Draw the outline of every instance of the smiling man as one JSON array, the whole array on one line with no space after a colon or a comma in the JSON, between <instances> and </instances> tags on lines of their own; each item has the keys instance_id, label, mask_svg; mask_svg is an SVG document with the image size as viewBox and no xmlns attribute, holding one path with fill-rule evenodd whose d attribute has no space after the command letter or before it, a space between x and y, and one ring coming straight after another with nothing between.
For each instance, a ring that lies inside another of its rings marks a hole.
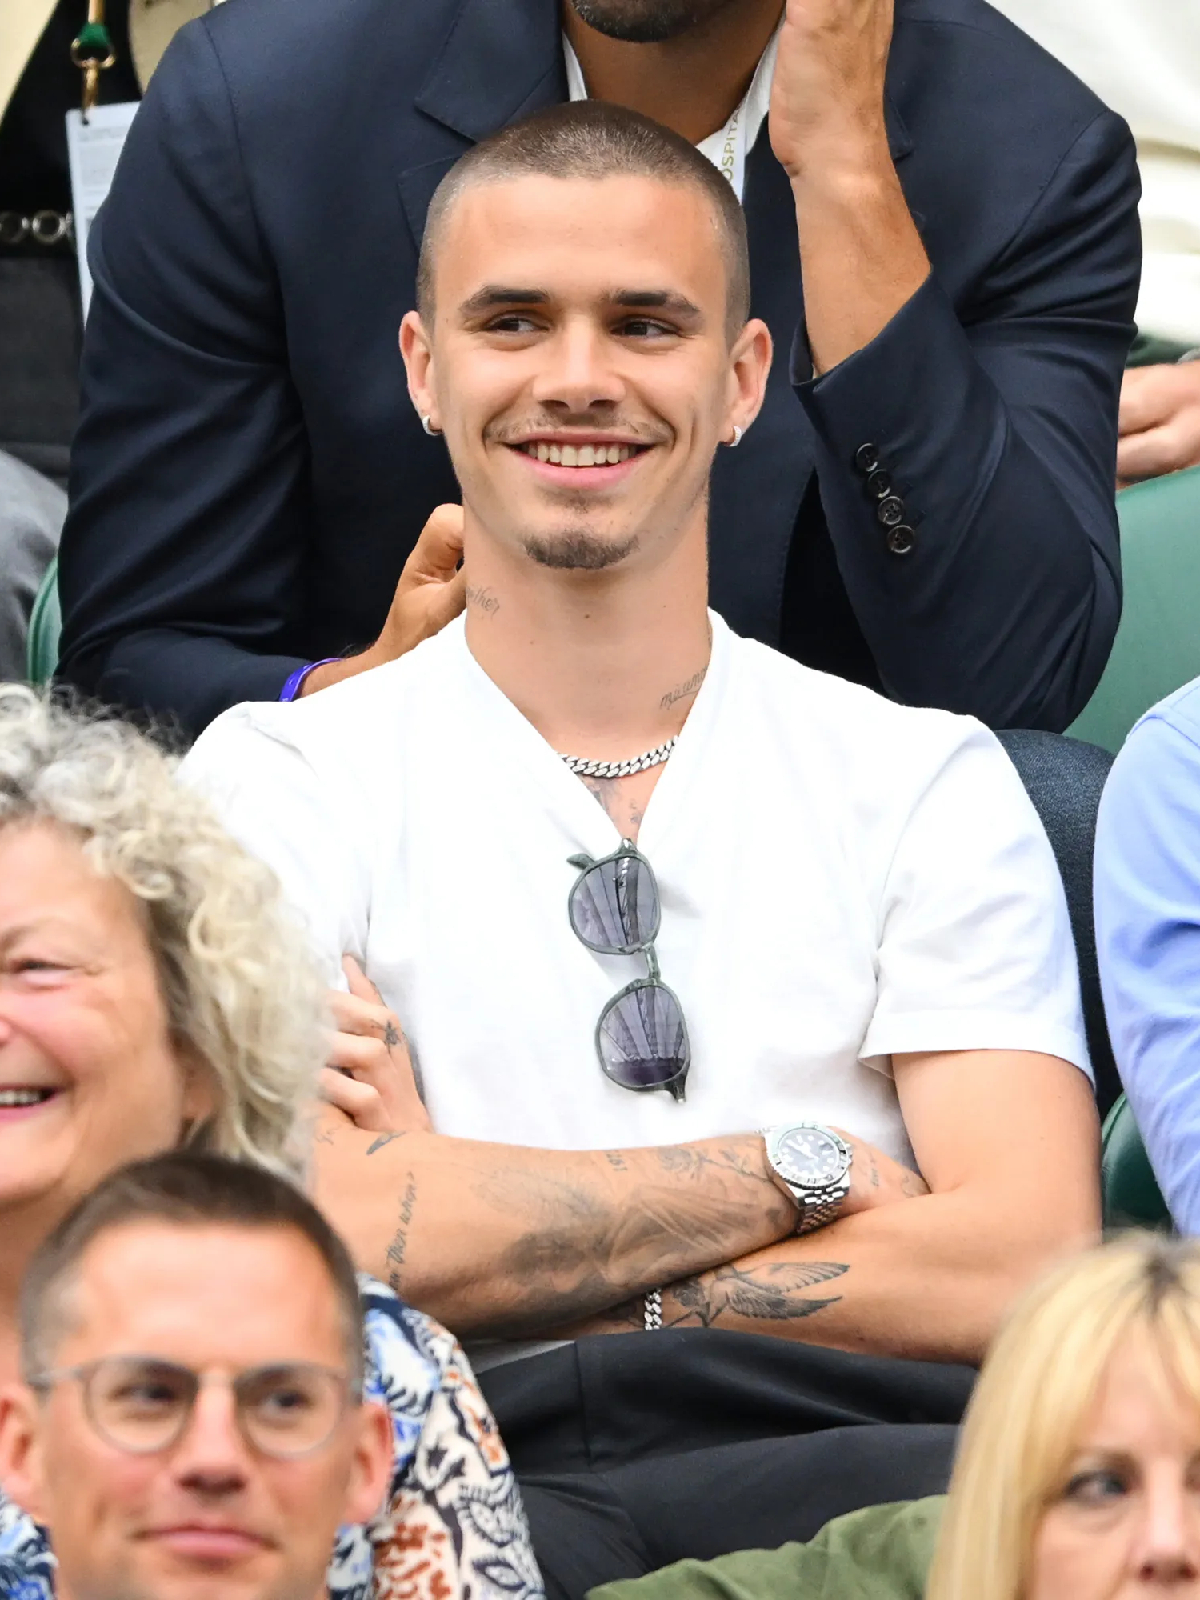
<instances>
[{"instance_id":1,"label":"smiling man","mask_svg":"<svg viewBox=\"0 0 1200 1600\"><path fill-rule=\"evenodd\" d=\"M155 74L88 246L93 279L60 579L63 675L90 696L175 715L194 733L234 702L309 695L399 655L461 608L459 492L450 456L411 416L392 336L409 305L430 198L446 171L476 142L539 109L591 97L642 112L694 144L746 207L755 312L769 327L780 355L753 431L714 465L709 521L711 602L739 633L904 702L970 712L995 727L1065 728L1087 701L1107 659L1119 612L1119 558L1113 488L1119 379L1130 340L1138 270L1137 173L1129 131L1090 92L982 0L338 0L256 0L232 7L195 2L207 14L181 31Z\"/></svg>"},{"instance_id":2,"label":"smiling man","mask_svg":"<svg viewBox=\"0 0 1200 1600\"><path fill-rule=\"evenodd\" d=\"M0 1478L6 1491L51 1533L56 1600L315 1600L327 1594L326 1574L339 1524L368 1521L384 1501L393 1462L391 1420L384 1405L363 1401L362 1319L353 1264L328 1225L291 1184L264 1171L213 1157L183 1154L159 1158L114 1174L74 1208L30 1264L20 1303L23 1383L0 1390Z\"/></svg>"},{"instance_id":3,"label":"smiling man","mask_svg":"<svg viewBox=\"0 0 1200 1600\"><path fill-rule=\"evenodd\" d=\"M184 762L247 844L273 862L335 974L352 953L382 993L341 995L333 1093L370 1131L330 1108L317 1147L316 1192L362 1261L468 1337L517 1470L548 1591L562 1598L676 1558L802 1537L840 1510L940 1487L974 1363L1017 1286L1097 1225L1097 1136L1066 911L1049 848L1011 764L979 723L905 708L740 638L706 605L708 483L714 457L753 425L769 372L770 335L748 312L745 224L727 182L685 141L630 112L593 102L547 112L480 145L448 175L430 207L417 309L401 325L411 398L427 429L443 432L463 491L466 617L398 660L291 705L247 704L217 719ZM414 1096L401 1032L409 1038L426 1105Z\"/></svg>"}]
</instances>

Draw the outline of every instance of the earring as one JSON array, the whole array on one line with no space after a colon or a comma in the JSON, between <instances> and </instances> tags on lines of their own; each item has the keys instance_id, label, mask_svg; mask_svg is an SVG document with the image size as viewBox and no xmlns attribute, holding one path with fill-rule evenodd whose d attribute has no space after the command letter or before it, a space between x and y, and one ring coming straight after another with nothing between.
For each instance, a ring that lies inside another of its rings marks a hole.
<instances>
[{"instance_id":1,"label":"earring","mask_svg":"<svg viewBox=\"0 0 1200 1600\"><path fill-rule=\"evenodd\" d=\"M741 426L734 425L733 430L733 437L729 444L731 448L736 448L740 443L744 435L745 431Z\"/></svg>"},{"instance_id":2,"label":"earring","mask_svg":"<svg viewBox=\"0 0 1200 1600\"><path fill-rule=\"evenodd\" d=\"M420 420L424 431L428 436L437 436L442 431L433 425L430 416L426 414L421 414Z\"/></svg>"}]
</instances>

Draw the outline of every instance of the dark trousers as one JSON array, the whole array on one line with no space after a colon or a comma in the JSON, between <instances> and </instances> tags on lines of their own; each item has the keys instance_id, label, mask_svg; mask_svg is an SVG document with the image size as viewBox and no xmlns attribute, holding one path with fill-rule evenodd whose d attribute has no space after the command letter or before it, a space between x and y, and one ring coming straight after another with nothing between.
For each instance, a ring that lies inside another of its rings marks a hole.
<instances>
[{"instance_id":1,"label":"dark trousers","mask_svg":"<svg viewBox=\"0 0 1200 1600\"><path fill-rule=\"evenodd\" d=\"M520 1483L549 1600L579 1600L597 1583L639 1576L685 1557L703 1558L810 1537L831 1518L863 1506L942 1492L947 1484L956 1432L975 1374L971 1368L845 1354L765 1336L697 1329L586 1338L571 1346L492 1369L481 1378Z\"/></svg>"}]
</instances>

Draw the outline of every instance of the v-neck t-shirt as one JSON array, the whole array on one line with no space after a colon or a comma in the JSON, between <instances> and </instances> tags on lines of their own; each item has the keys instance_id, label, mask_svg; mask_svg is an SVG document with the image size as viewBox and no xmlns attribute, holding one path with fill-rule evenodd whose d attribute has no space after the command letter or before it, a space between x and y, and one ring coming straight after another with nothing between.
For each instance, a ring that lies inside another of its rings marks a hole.
<instances>
[{"instance_id":1,"label":"v-neck t-shirt","mask_svg":"<svg viewBox=\"0 0 1200 1600\"><path fill-rule=\"evenodd\" d=\"M343 952L357 957L405 1026L434 1128L447 1135L557 1149L667 1145L804 1118L837 1124L908 1164L913 1161L889 1067L893 1052L1000 1049L1046 1052L1088 1070L1074 952L1063 892L1049 845L1015 770L992 734L971 718L896 705L859 686L817 673L730 631L714 613L711 667L646 808L637 843L658 878L663 916L656 946L663 979L681 999L693 1050L685 1100L625 1090L603 1076L595 1054L594 1027L608 999L647 968L644 956L599 956L579 942L567 918L575 855L605 856L621 842L607 812L472 657L461 618L399 660L291 704L241 704L216 719L184 760L183 775L209 792L235 835L276 869L336 982Z\"/></svg>"}]
</instances>

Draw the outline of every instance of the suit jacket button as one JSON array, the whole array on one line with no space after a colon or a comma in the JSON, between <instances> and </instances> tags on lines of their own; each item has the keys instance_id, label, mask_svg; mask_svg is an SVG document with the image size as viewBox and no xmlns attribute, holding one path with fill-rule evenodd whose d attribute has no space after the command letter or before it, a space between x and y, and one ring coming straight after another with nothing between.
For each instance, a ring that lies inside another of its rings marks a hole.
<instances>
[{"instance_id":1,"label":"suit jacket button","mask_svg":"<svg viewBox=\"0 0 1200 1600\"><path fill-rule=\"evenodd\" d=\"M915 547L915 534L913 528L905 524L899 524L889 528L886 537L887 549L896 556L906 556L912 552Z\"/></svg>"},{"instance_id":2,"label":"suit jacket button","mask_svg":"<svg viewBox=\"0 0 1200 1600\"><path fill-rule=\"evenodd\" d=\"M891 479L888 473L882 469L876 469L868 475L866 485L868 492L877 499L881 500L890 494L892 486Z\"/></svg>"},{"instance_id":3,"label":"suit jacket button","mask_svg":"<svg viewBox=\"0 0 1200 1600\"><path fill-rule=\"evenodd\" d=\"M879 458L877 446L872 443L865 443L856 450L854 461L859 470L865 474L870 474L879 468Z\"/></svg>"},{"instance_id":4,"label":"suit jacket button","mask_svg":"<svg viewBox=\"0 0 1200 1600\"><path fill-rule=\"evenodd\" d=\"M893 494L890 494L880 501L876 509L877 519L886 527L894 527L902 523L904 516L904 505L901 499Z\"/></svg>"}]
</instances>

